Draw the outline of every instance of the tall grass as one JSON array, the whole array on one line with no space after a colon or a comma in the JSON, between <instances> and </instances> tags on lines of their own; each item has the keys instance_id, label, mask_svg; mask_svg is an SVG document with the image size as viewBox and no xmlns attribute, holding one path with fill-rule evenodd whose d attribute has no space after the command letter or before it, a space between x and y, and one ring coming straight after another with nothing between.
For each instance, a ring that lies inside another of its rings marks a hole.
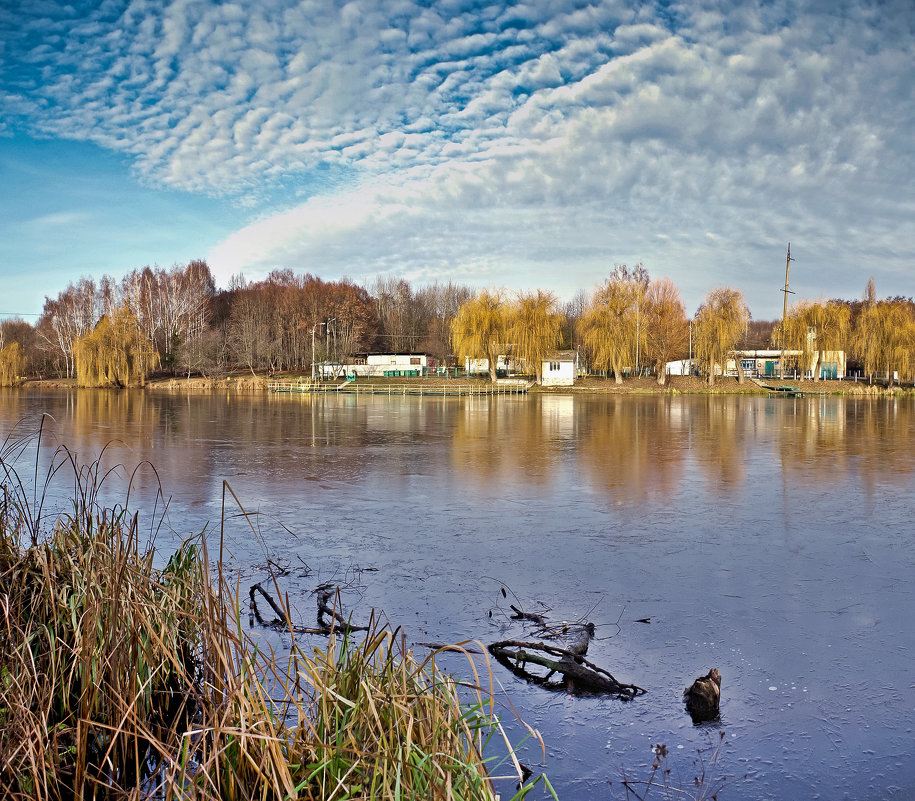
<instances>
[{"instance_id":1,"label":"tall grass","mask_svg":"<svg viewBox=\"0 0 915 801\"><path fill-rule=\"evenodd\" d=\"M155 568L153 551L140 545L137 520L121 508L97 505L97 488L105 475L97 463L83 470L67 455L76 477L72 511L51 520L42 517L43 498L27 493L5 450L0 459L5 478L0 510L0 797L16 799L154 798L159 799L428 799L496 799L484 754L488 737L503 735L476 663L467 655L474 680L469 689L438 667L434 654L420 661L405 647L403 635L377 624L359 636L333 631L328 639L299 641L289 624L292 646L281 655L259 648L243 626L238 591L228 586L220 569L213 571L202 536L183 543L163 568Z\"/></svg>"}]
</instances>

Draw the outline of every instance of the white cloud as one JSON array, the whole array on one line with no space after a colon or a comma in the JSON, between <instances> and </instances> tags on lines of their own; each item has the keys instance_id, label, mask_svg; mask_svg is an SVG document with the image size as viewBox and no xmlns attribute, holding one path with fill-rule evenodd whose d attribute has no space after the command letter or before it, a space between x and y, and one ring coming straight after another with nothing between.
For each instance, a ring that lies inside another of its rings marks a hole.
<instances>
[{"instance_id":1,"label":"white cloud","mask_svg":"<svg viewBox=\"0 0 915 801\"><path fill-rule=\"evenodd\" d=\"M156 3L132 0L119 17L98 14L73 27L72 13L49 3L21 22L32 44L16 51L13 88L4 92L18 123L42 134L90 140L128 155L145 182L239 198L255 207L279 182L307 182L317 198L235 233L211 255L231 272L282 265L317 270L327 263L349 273L403 263L417 274L455 268L476 275L500 259L527 270L544 253L572 253L593 270L643 246L648 254L680 261L655 268L687 283L690 270L708 269L708 230L731 248L757 253L791 237L801 237L825 259L844 251L864 255L869 245L902 260L912 236L913 162L909 132L915 119L912 19L898 8L817 11L815 4L683 4L666 10L649 4L568 2L474 8L458 0L431 9L407 0L394 5L355 0L341 7L270 0L251 6L174 0L163 12ZM311 186L309 182L330 164L341 169L346 185ZM861 241L838 245L855 226ZM765 265L747 277L763 286ZM556 270L572 274L557 255Z\"/></svg>"}]
</instances>

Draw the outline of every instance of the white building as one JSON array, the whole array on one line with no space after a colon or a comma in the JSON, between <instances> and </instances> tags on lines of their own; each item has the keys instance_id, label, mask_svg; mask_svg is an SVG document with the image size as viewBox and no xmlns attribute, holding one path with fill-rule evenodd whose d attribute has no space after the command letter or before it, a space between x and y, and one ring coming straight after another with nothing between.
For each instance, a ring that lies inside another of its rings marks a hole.
<instances>
[{"instance_id":1,"label":"white building","mask_svg":"<svg viewBox=\"0 0 915 801\"><path fill-rule=\"evenodd\" d=\"M371 368L371 376L422 376L435 366L434 359L430 359L426 354L369 354L366 358L366 366Z\"/></svg>"},{"instance_id":2,"label":"white building","mask_svg":"<svg viewBox=\"0 0 915 801\"><path fill-rule=\"evenodd\" d=\"M319 372L326 377L415 377L420 377L435 369L436 365L435 359L424 354L406 353L396 354L366 354L354 357L351 361L345 364L326 364Z\"/></svg>"},{"instance_id":3,"label":"white building","mask_svg":"<svg viewBox=\"0 0 915 801\"><path fill-rule=\"evenodd\" d=\"M696 370L694 361L689 359L682 360L672 361L666 363L665 371L668 376L682 376L691 374Z\"/></svg>"},{"instance_id":4,"label":"white building","mask_svg":"<svg viewBox=\"0 0 915 801\"><path fill-rule=\"evenodd\" d=\"M465 374L470 375L489 376L489 360L486 358L475 358L465 357ZM496 370L498 376L504 376L512 374L515 370L515 366L514 362L510 357L499 354L497 358Z\"/></svg>"},{"instance_id":5,"label":"white building","mask_svg":"<svg viewBox=\"0 0 915 801\"><path fill-rule=\"evenodd\" d=\"M566 351L555 351L549 354L542 362L542 369L541 386L572 386L577 375L578 363L578 352L573 350Z\"/></svg>"}]
</instances>

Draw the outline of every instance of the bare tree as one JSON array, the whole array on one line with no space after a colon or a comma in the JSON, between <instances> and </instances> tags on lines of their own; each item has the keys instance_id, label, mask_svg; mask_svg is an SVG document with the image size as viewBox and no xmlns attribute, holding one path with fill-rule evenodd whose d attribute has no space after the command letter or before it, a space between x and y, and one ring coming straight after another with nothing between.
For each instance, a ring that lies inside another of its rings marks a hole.
<instances>
[{"instance_id":1,"label":"bare tree","mask_svg":"<svg viewBox=\"0 0 915 801\"><path fill-rule=\"evenodd\" d=\"M42 316L37 327L46 347L52 355L59 355L64 361L66 377L73 377L75 372L73 354L73 348L75 341L93 329L98 318L96 285L92 279L83 276L75 285L71 284L54 299L46 297Z\"/></svg>"},{"instance_id":2,"label":"bare tree","mask_svg":"<svg viewBox=\"0 0 915 801\"><path fill-rule=\"evenodd\" d=\"M443 363L454 351L452 340L452 322L463 304L473 297L473 292L469 287L451 282L440 284L436 282L419 290L416 297L425 310L426 324L425 335L421 341L421 349L425 351Z\"/></svg>"}]
</instances>

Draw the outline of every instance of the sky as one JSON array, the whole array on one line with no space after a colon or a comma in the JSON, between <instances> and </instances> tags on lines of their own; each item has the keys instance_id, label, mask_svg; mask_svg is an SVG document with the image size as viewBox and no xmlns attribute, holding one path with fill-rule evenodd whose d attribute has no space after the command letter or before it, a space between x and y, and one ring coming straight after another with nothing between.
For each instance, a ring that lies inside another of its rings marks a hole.
<instances>
[{"instance_id":1,"label":"sky","mask_svg":"<svg viewBox=\"0 0 915 801\"><path fill-rule=\"evenodd\" d=\"M404 277L414 286L449 280L477 287L553 290L564 301L603 282L616 264L643 264L651 276L675 281L690 316L712 288L726 284L742 290L755 320L781 317L787 244L791 242L791 299L860 298L870 275L880 297L915 294L915 0L892 2L769 2L558 0L508 3L483 0L257 0L251 3L204 0L0 0L0 314L35 315L73 280L206 259L222 288L238 273L253 281L278 268L371 286L378 276Z\"/></svg>"}]
</instances>

